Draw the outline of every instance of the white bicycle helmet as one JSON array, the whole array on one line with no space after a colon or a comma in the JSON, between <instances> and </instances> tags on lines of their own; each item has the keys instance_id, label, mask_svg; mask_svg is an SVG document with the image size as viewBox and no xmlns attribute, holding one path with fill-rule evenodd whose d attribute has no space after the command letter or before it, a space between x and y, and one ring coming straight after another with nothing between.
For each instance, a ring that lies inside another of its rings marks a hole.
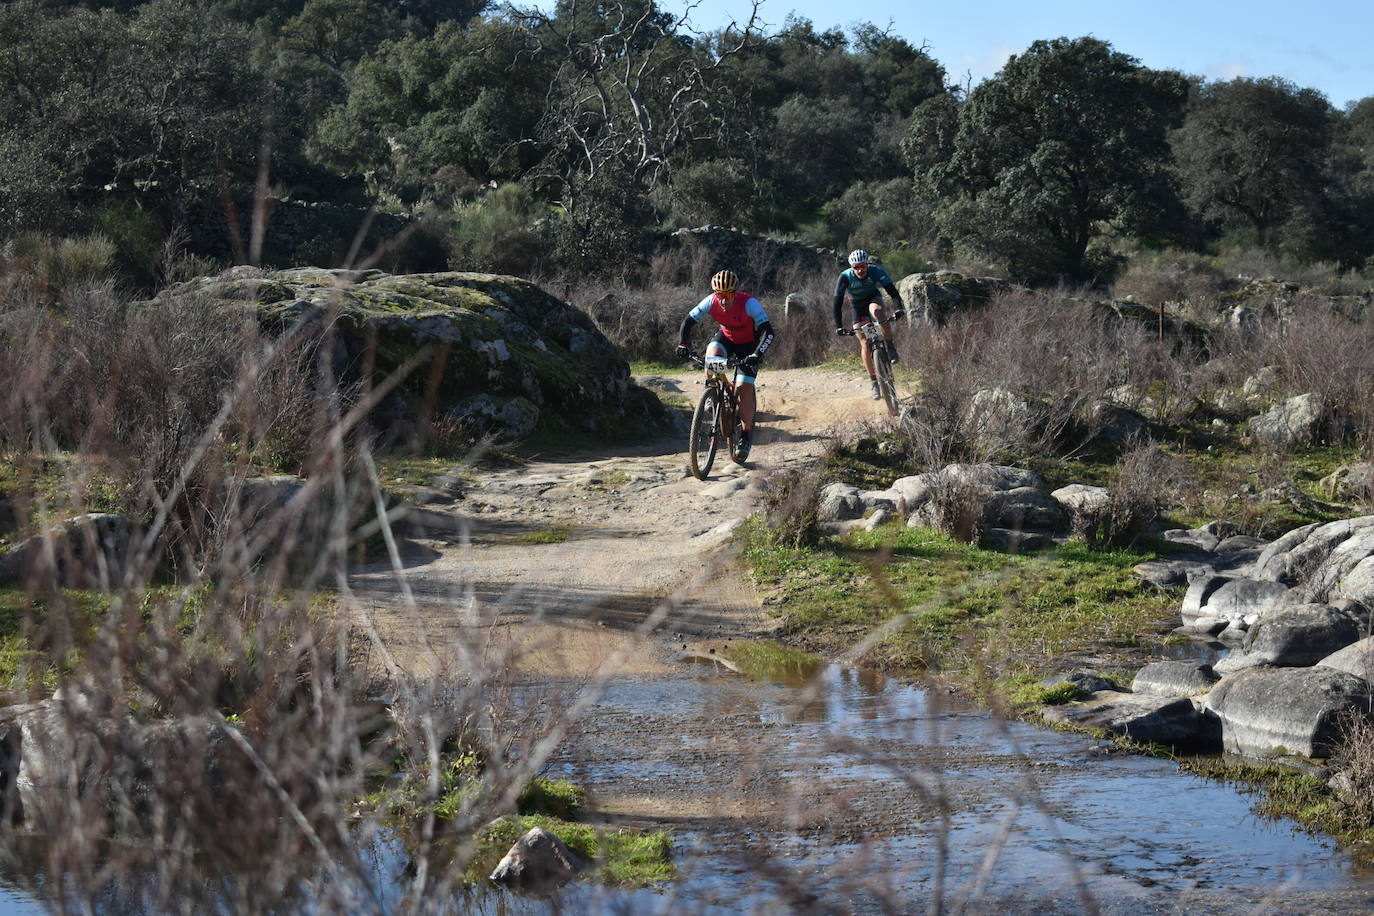
<instances>
[{"instance_id":1,"label":"white bicycle helmet","mask_svg":"<svg viewBox=\"0 0 1374 916\"><path fill-rule=\"evenodd\" d=\"M856 249L849 254L848 259L849 266L853 267L868 263L870 258L869 253L862 249Z\"/></svg>"}]
</instances>

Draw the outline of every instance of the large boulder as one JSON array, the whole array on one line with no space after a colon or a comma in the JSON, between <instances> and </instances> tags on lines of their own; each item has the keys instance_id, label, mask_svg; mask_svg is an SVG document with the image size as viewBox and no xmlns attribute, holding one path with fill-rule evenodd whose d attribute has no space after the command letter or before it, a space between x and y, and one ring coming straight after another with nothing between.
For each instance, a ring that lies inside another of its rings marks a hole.
<instances>
[{"instance_id":1,"label":"large boulder","mask_svg":"<svg viewBox=\"0 0 1374 916\"><path fill-rule=\"evenodd\" d=\"M1238 755L1265 758L1295 755L1308 758L1329 756L1338 746L1342 718L1352 713L1369 713L1370 683L1345 672L1323 667L1299 668L1257 668L1246 669L1223 679L1206 696L1203 704L1221 719L1224 750Z\"/></svg>"},{"instance_id":2,"label":"large boulder","mask_svg":"<svg viewBox=\"0 0 1374 916\"><path fill-rule=\"evenodd\" d=\"M133 559L132 552L137 529L129 520L120 515L107 513L88 513L59 522L43 533L30 537L17 547L0 557L0 583L36 576L64 587L112 589L120 584Z\"/></svg>"},{"instance_id":3,"label":"large boulder","mask_svg":"<svg viewBox=\"0 0 1374 916\"><path fill-rule=\"evenodd\" d=\"M990 525L1013 529L1033 528L1040 529L1058 529L1065 525L1067 516L1063 508L1052 496L1032 487L1018 487L1011 489L998 491L992 494L987 503L985 518Z\"/></svg>"},{"instance_id":4,"label":"large boulder","mask_svg":"<svg viewBox=\"0 0 1374 916\"><path fill-rule=\"evenodd\" d=\"M667 414L653 394L632 384L627 363L587 315L526 280L514 277L462 272L392 275L375 270L351 271L300 268L269 273L236 267L216 277L203 278L172 288L164 296L200 295L255 310L264 326L277 330L301 326L321 335L334 333L334 372L342 381L371 385L399 374L398 400L377 407L372 420L400 437L414 434L413 424L421 417L458 420L476 433L491 432L515 438L536 429L612 432L631 424L667 423Z\"/></svg>"},{"instance_id":5,"label":"large boulder","mask_svg":"<svg viewBox=\"0 0 1374 916\"><path fill-rule=\"evenodd\" d=\"M818 518L822 521L842 521L861 517L864 511L864 503L859 488L849 484L835 482L827 485L821 489L818 499Z\"/></svg>"},{"instance_id":6,"label":"large boulder","mask_svg":"<svg viewBox=\"0 0 1374 916\"><path fill-rule=\"evenodd\" d=\"M924 504L931 497L939 483L940 479L938 473L928 472L897 479L891 484L891 489L897 492L902 497L909 512Z\"/></svg>"},{"instance_id":7,"label":"large boulder","mask_svg":"<svg viewBox=\"0 0 1374 916\"><path fill-rule=\"evenodd\" d=\"M1309 393L1288 399L1267 411L1251 419L1249 427L1251 435L1261 444L1279 450L1284 450L1311 444L1318 439L1328 415L1324 402L1319 394Z\"/></svg>"},{"instance_id":8,"label":"large boulder","mask_svg":"<svg viewBox=\"0 0 1374 916\"><path fill-rule=\"evenodd\" d=\"M1151 434L1151 426L1148 420L1135 410L1104 401L1096 401L1084 411L1083 421L1092 432L1092 443L1114 448L1131 445L1148 439Z\"/></svg>"},{"instance_id":9,"label":"large boulder","mask_svg":"<svg viewBox=\"0 0 1374 916\"><path fill-rule=\"evenodd\" d=\"M1043 489L1045 484L1035 472L1027 469L983 463L976 464L952 464L945 467L940 473L941 480L963 485L978 486L991 490L1008 490L1024 487Z\"/></svg>"},{"instance_id":10,"label":"large boulder","mask_svg":"<svg viewBox=\"0 0 1374 916\"><path fill-rule=\"evenodd\" d=\"M546 893L564 885L575 878L585 867L559 838L540 827L533 827L514 844L489 876L489 880L496 884L535 893Z\"/></svg>"},{"instance_id":11,"label":"large boulder","mask_svg":"<svg viewBox=\"0 0 1374 916\"><path fill-rule=\"evenodd\" d=\"M1320 667L1330 668L1351 674L1374 683L1374 636L1369 636L1342 648L1323 658L1316 663Z\"/></svg>"},{"instance_id":12,"label":"large boulder","mask_svg":"<svg viewBox=\"0 0 1374 916\"><path fill-rule=\"evenodd\" d=\"M981 277L970 277L953 271L943 270L938 272L910 274L895 283L913 319L923 319L937 326L943 325L952 314L987 303L998 293L1010 288L1010 284L1004 279Z\"/></svg>"},{"instance_id":13,"label":"large boulder","mask_svg":"<svg viewBox=\"0 0 1374 916\"><path fill-rule=\"evenodd\" d=\"M986 464L950 464L935 475L919 475L919 479L907 478L894 482L893 489L910 493L916 499L908 498L909 524L939 527L948 525L951 513L967 517L977 527L999 528L1015 532L1034 527L1059 527L1064 519L1063 508L1043 491L1043 482L1030 470ZM1031 549L1031 544L1020 537L1014 537L1017 549Z\"/></svg>"},{"instance_id":14,"label":"large boulder","mask_svg":"<svg viewBox=\"0 0 1374 916\"><path fill-rule=\"evenodd\" d=\"M1217 663L1216 670L1228 672L1259 665L1286 667L1310 666L1358 640L1360 633L1357 621L1344 609L1322 604L1298 604L1272 610L1247 631L1240 653L1235 651Z\"/></svg>"},{"instance_id":15,"label":"large boulder","mask_svg":"<svg viewBox=\"0 0 1374 916\"><path fill-rule=\"evenodd\" d=\"M1280 583L1264 580L1214 575L1199 575L1191 580L1181 607L1181 622L1185 627L1192 626L1201 618L1235 621L1246 621L1246 625L1262 618L1277 608L1300 602L1300 596L1292 589Z\"/></svg>"}]
</instances>

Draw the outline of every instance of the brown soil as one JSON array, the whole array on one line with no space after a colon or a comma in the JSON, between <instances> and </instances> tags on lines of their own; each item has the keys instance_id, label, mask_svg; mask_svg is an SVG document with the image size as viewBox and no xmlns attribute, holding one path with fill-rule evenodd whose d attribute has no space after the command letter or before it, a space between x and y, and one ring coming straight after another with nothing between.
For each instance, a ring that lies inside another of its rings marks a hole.
<instances>
[{"instance_id":1,"label":"brown soil","mask_svg":"<svg viewBox=\"0 0 1374 916\"><path fill-rule=\"evenodd\" d=\"M756 596L723 547L733 526L751 513L762 481L777 469L800 465L820 452L837 426L885 420L883 406L869 399L861 371L771 370L760 377L758 422L749 466L741 467L719 454L709 480L697 481L687 471L684 433L653 445L603 454L536 459L518 468L483 472L465 498L446 510L427 510L404 544L404 583L388 562L357 569L350 582L360 612L369 617L396 666L417 676L448 668L459 645L520 673L583 676L599 673L646 674L663 670L666 654L652 634L758 635L771 629ZM695 399L699 375L683 374L647 380L670 398Z\"/></svg>"}]
</instances>

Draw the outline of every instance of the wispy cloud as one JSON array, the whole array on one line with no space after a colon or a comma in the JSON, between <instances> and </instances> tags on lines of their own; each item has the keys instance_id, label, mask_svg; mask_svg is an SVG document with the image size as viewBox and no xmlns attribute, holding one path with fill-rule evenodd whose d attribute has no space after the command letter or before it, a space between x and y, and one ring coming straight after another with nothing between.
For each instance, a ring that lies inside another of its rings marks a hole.
<instances>
[{"instance_id":1,"label":"wispy cloud","mask_svg":"<svg viewBox=\"0 0 1374 916\"><path fill-rule=\"evenodd\" d=\"M957 72L952 72L950 76L962 84L967 77L973 86L991 76L1001 69L1011 55L1025 51L1025 46L1002 42L998 42L986 46L973 53L967 53L961 56Z\"/></svg>"},{"instance_id":2,"label":"wispy cloud","mask_svg":"<svg viewBox=\"0 0 1374 916\"><path fill-rule=\"evenodd\" d=\"M1239 59L1233 59L1213 64L1204 69L1203 75L1207 78L1214 80L1227 80L1251 76L1255 73L1250 61Z\"/></svg>"}]
</instances>

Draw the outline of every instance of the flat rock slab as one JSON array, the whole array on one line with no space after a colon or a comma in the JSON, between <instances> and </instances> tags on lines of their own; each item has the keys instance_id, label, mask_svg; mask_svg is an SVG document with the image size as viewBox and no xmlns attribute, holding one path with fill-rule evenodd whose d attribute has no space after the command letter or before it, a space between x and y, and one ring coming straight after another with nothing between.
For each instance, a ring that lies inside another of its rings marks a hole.
<instances>
[{"instance_id":1,"label":"flat rock slab","mask_svg":"<svg viewBox=\"0 0 1374 916\"><path fill-rule=\"evenodd\" d=\"M1221 721L1223 745L1227 752L1261 759L1293 755L1310 758L1330 756L1338 743L1341 717L1352 711L1368 711L1371 685L1361 678L1332 668L1318 667L1310 668L1250 668L1221 680L1202 701Z\"/></svg>"},{"instance_id":2,"label":"flat rock slab","mask_svg":"<svg viewBox=\"0 0 1374 916\"><path fill-rule=\"evenodd\" d=\"M1047 707L1042 712L1047 722L1102 730L1110 734L1124 736L1134 741L1168 746L1178 751L1205 752L1216 750L1220 744L1220 735L1214 723L1202 714L1190 699L1146 694L1126 694L1110 691L1101 691L1078 703Z\"/></svg>"},{"instance_id":3,"label":"flat rock slab","mask_svg":"<svg viewBox=\"0 0 1374 916\"><path fill-rule=\"evenodd\" d=\"M1205 693L1219 680L1219 676L1210 665L1194 661L1168 660L1148 664L1139 671L1132 683L1132 690L1138 694L1150 694L1166 697L1185 697Z\"/></svg>"}]
</instances>

